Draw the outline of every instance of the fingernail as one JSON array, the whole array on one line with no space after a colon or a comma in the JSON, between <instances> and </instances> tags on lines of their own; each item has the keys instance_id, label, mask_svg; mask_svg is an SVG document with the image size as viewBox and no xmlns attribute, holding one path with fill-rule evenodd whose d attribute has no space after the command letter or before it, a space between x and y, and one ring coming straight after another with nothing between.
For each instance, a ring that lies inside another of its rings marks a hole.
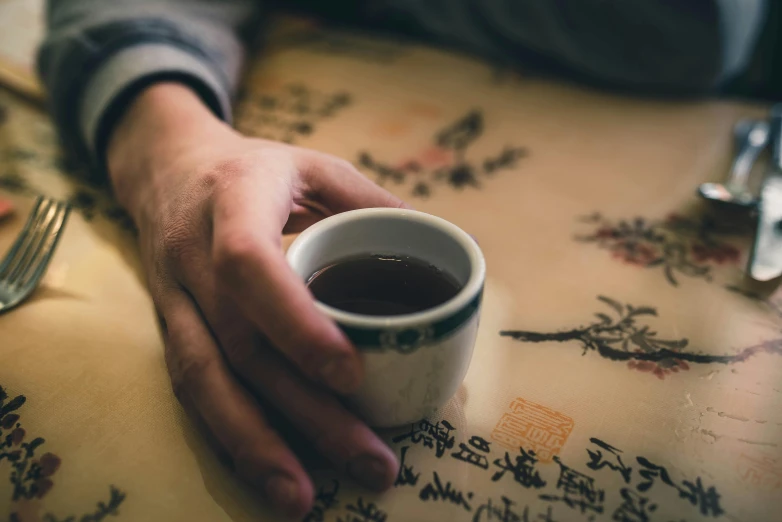
<instances>
[{"instance_id":1,"label":"fingernail","mask_svg":"<svg viewBox=\"0 0 782 522\"><path fill-rule=\"evenodd\" d=\"M329 386L340 393L346 394L354 391L358 384L357 375L358 371L352 359L348 357L341 357L329 361L322 366L319 371L321 379Z\"/></svg>"},{"instance_id":2,"label":"fingernail","mask_svg":"<svg viewBox=\"0 0 782 522\"><path fill-rule=\"evenodd\" d=\"M376 457L369 455L363 455L352 460L348 465L348 473L356 480L369 486L369 488L378 491L382 491L389 487L393 479L390 475L388 468L384 461Z\"/></svg>"},{"instance_id":3,"label":"fingernail","mask_svg":"<svg viewBox=\"0 0 782 522\"><path fill-rule=\"evenodd\" d=\"M299 504L299 488L296 482L290 478L284 475L275 475L267 480L265 489L268 499L276 508L285 513L297 513L300 511Z\"/></svg>"}]
</instances>

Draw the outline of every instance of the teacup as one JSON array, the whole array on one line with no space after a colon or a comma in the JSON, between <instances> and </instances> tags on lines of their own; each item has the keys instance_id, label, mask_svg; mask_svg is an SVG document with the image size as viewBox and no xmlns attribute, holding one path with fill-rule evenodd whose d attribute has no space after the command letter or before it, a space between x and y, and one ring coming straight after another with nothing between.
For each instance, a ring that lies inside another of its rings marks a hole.
<instances>
[{"instance_id":1,"label":"teacup","mask_svg":"<svg viewBox=\"0 0 782 522\"><path fill-rule=\"evenodd\" d=\"M300 234L288 248L287 259L294 271L305 281L322 268L347 258L365 255L409 256L431 264L455 278L461 288L453 298L437 306L415 313L385 317L350 313L316 301L316 306L340 327L363 356L366 376L357 392L346 398L349 404L369 425L380 428L395 427L424 419L442 407L456 392L468 370L478 329L486 268L483 255L476 241L459 227L441 218L421 212L403 209L374 208L350 211L331 216L313 225Z\"/></svg>"}]
</instances>

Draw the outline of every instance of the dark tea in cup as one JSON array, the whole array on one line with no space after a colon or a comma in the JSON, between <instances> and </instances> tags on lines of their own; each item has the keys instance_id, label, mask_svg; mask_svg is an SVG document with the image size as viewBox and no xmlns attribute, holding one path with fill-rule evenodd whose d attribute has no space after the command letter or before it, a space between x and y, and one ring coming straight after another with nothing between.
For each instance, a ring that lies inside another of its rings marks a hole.
<instances>
[{"instance_id":1,"label":"dark tea in cup","mask_svg":"<svg viewBox=\"0 0 782 522\"><path fill-rule=\"evenodd\" d=\"M338 261L315 272L306 283L317 300L331 307L351 313L374 316L394 316L416 313L436 307L448 301L457 295L461 287L454 277L431 264L410 256L380 255L360 255Z\"/></svg>"}]
</instances>

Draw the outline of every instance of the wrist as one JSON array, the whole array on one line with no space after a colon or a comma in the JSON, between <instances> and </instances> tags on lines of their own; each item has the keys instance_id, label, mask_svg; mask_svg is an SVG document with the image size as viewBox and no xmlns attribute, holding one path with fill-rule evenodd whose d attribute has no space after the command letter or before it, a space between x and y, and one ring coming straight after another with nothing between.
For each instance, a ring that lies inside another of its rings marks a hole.
<instances>
[{"instance_id":1,"label":"wrist","mask_svg":"<svg viewBox=\"0 0 782 522\"><path fill-rule=\"evenodd\" d=\"M202 145L210 133L231 131L229 127L214 115L195 92L185 85L171 82L161 82L147 87L137 95L113 128L106 149L106 164L113 189L120 204L135 215L138 203L146 199L146 194L157 185L157 178L166 174L179 156Z\"/></svg>"}]
</instances>

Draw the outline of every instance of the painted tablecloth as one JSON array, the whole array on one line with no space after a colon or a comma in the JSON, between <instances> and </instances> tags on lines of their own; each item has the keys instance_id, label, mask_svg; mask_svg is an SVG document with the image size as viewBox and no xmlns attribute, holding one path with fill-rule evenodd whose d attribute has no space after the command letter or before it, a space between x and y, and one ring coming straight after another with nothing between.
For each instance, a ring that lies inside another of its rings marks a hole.
<instances>
[{"instance_id":1,"label":"painted tablecloth","mask_svg":"<svg viewBox=\"0 0 782 522\"><path fill-rule=\"evenodd\" d=\"M741 117L765 115L766 107L720 101L679 102L626 98L502 70L442 52L312 27L286 33L252 66L237 106L237 126L243 131L329 152L353 161L368 176L423 210L447 218L477 237L489 264L484 308L473 361L463 386L436 418L383 433L402 460L395 488L376 496L326 469L313 469L319 491L310 522L549 521L773 521L782 513L782 296L773 285L755 285L743 277L753 225L747 217L723 215L696 198L698 183L723 178L731 160L732 126ZM60 155L48 117L10 94L0 92L0 192L19 207L15 217L0 222L0 252L8 249L39 192L69 199L75 209L41 289L22 307L0 317L0 517L15 521L228 521L275 520L257 497L221 463L183 413L171 391L151 301L145 289L132 228L124 213L101 191L77 181Z\"/></svg>"}]
</instances>

